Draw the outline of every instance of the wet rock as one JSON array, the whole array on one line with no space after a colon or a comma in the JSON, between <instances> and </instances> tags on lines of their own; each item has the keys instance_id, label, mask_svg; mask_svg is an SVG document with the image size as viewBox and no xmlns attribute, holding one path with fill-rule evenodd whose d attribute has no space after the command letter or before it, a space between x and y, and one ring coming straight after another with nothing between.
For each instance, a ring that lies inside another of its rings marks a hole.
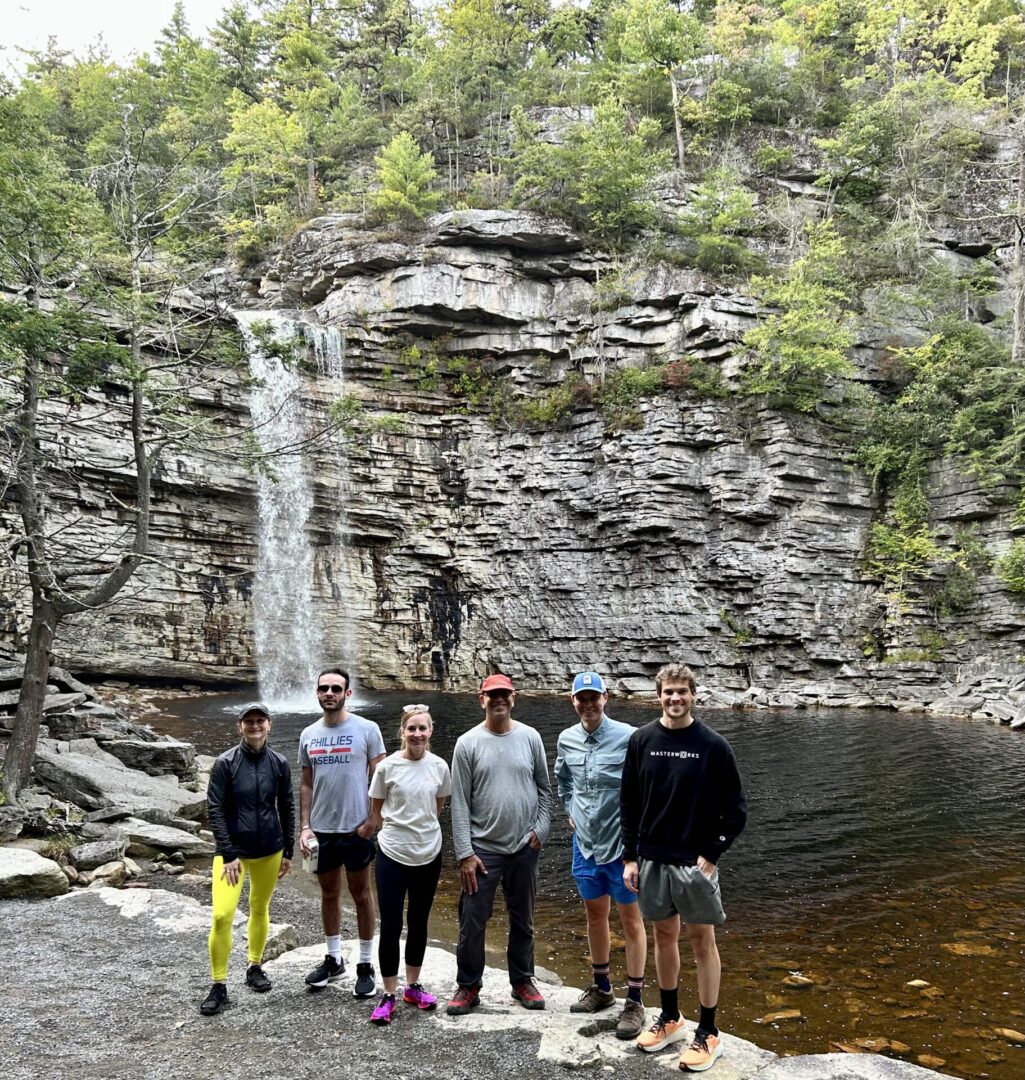
<instances>
[{"instance_id":1,"label":"wet rock","mask_svg":"<svg viewBox=\"0 0 1025 1080\"><path fill-rule=\"evenodd\" d=\"M0 899L23 898L43 898L64 895L70 887L68 878L56 862L27 849L5 846L0 849Z\"/></svg>"},{"instance_id":2,"label":"wet rock","mask_svg":"<svg viewBox=\"0 0 1025 1080\"><path fill-rule=\"evenodd\" d=\"M807 976L797 973L786 976L782 981L783 985L792 989L807 989L817 984L815 980Z\"/></svg>"},{"instance_id":3,"label":"wet rock","mask_svg":"<svg viewBox=\"0 0 1025 1080\"><path fill-rule=\"evenodd\" d=\"M1025 1045L1025 1033L1017 1030L1005 1027L994 1028L995 1033L999 1036L1016 1045Z\"/></svg>"},{"instance_id":4,"label":"wet rock","mask_svg":"<svg viewBox=\"0 0 1025 1080\"><path fill-rule=\"evenodd\" d=\"M920 979L916 979L907 982L905 985L913 988L924 988L930 985L927 981Z\"/></svg>"},{"instance_id":5,"label":"wet rock","mask_svg":"<svg viewBox=\"0 0 1025 1080\"><path fill-rule=\"evenodd\" d=\"M803 1020L803 1015L799 1009L791 1008L773 1011L760 1018L757 1022L764 1024L776 1024L786 1022L800 1021Z\"/></svg>"},{"instance_id":6,"label":"wet rock","mask_svg":"<svg viewBox=\"0 0 1025 1080\"><path fill-rule=\"evenodd\" d=\"M946 1059L941 1058L933 1055L925 1054L917 1055L916 1061L921 1065L930 1069L938 1069L943 1067L946 1063Z\"/></svg>"},{"instance_id":7,"label":"wet rock","mask_svg":"<svg viewBox=\"0 0 1025 1080\"><path fill-rule=\"evenodd\" d=\"M940 947L954 955L965 957L999 956L998 950L988 944L973 942L942 943Z\"/></svg>"},{"instance_id":8,"label":"wet rock","mask_svg":"<svg viewBox=\"0 0 1025 1080\"><path fill-rule=\"evenodd\" d=\"M125 840L121 837L114 839L97 841L77 846L69 851L69 858L78 870L93 870L107 863L121 860L125 853Z\"/></svg>"}]
</instances>

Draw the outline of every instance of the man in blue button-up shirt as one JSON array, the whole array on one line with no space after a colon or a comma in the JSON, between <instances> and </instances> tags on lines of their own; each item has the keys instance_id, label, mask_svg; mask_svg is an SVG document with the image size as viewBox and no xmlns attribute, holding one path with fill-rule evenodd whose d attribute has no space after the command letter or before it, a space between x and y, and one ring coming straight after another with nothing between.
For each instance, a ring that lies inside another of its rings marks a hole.
<instances>
[{"instance_id":1,"label":"man in blue button-up shirt","mask_svg":"<svg viewBox=\"0 0 1025 1080\"><path fill-rule=\"evenodd\" d=\"M594 1013L615 1004L610 979L610 941L609 918L612 899L616 901L626 943L628 996L615 1033L621 1039L637 1038L643 1028L645 1015L641 1000L647 947L646 934L635 895L624 885L620 820L620 786L627 745L634 728L605 716L604 707L609 697L602 677L594 671L576 675L571 692L571 700L580 722L560 733L555 768L559 795L573 831L573 876L585 906L588 940L592 963L593 983L570 1009L574 1012Z\"/></svg>"}]
</instances>

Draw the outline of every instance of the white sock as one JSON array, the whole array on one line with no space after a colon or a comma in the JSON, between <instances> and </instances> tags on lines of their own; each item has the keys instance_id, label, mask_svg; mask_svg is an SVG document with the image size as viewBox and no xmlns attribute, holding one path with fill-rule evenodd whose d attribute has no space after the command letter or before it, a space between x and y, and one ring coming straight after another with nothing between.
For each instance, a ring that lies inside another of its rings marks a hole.
<instances>
[{"instance_id":1,"label":"white sock","mask_svg":"<svg viewBox=\"0 0 1025 1080\"><path fill-rule=\"evenodd\" d=\"M325 936L326 947L329 955L336 961L341 962L341 938L339 934L332 936Z\"/></svg>"},{"instance_id":2,"label":"white sock","mask_svg":"<svg viewBox=\"0 0 1025 1080\"><path fill-rule=\"evenodd\" d=\"M359 939L359 963L372 963L373 953L373 938L369 939Z\"/></svg>"}]
</instances>

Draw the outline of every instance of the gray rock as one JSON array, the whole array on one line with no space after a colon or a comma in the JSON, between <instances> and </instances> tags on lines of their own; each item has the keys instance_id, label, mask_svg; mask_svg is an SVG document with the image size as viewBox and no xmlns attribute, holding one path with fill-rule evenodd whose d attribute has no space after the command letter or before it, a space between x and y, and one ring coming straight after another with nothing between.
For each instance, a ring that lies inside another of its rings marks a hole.
<instances>
[{"instance_id":1,"label":"gray rock","mask_svg":"<svg viewBox=\"0 0 1025 1080\"><path fill-rule=\"evenodd\" d=\"M84 703L86 699L85 695L80 693L48 694L44 699L42 710L44 714L64 712Z\"/></svg>"},{"instance_id":2,"label":"gray rock","mask_svg":"<svg viewBox=\"0 0 1025 1080\"><path fill-rule=\"evenodd\" d=\"M43 898L64 895L70 888L68 879L58 864L26 848L0 847L0 899L29 898Z\"/></svg>"},{"instance_id":3,"label":"gray rock","mask_svg":"<svg viewBox=\"0 0 1025 1080\"><path fill-rule=\"evenodd\" d=\"M86 698L91 699L96 698L96 693L91 687L77 679L64 669L56 666L51 666L47 677L63 691L78 694L84 694Z\"/></svg>"},{"instance_id":4,"label":"gray rock","mask_svg":"<svg viewBox=\"0 0 1025 1080\"><path fill-rule=\"evenodd\" d=\"M193 744L172 739L166 739L158 741L146 741L138 739L112 739L104 743L104 749L116 757L129 767L140 770L150 775L173 774L179 776L184 776L193 770L194 749Z\"/></svg>"},{"instance_id":5,"label":"gray rock","mask_svg":"<svg viewBox=\"0 0 1025 1080\"><path fill-rule=\"evenodd\" d=\"M780 1058L767 1065L758 1075L758 1080L925 1080L942 1077L940 1073L905 1062L875 1054L845 1054L841 1053Z\"/></svg>"},{"instance_id":6,"label":"gray rock","mask_svg":"<svg viewBox=\"0 0 1025 1080\"><path fill-rule=\"evenodd\" d=\"M26 811L19 806L2 805L0 809L0 844L14 839L20 835L24 826Z\"/></svg>"},{"instance_id":7,"label":"gray rock","mask_svg":"<svg viewBox=\"0 0 1025 1080\"><path fill-rule=\"evenodd\" d=\"M187 832L135 818L130 818L113 825L127 841L127 853L132 856L150 856L160 852L180 852L186 857L212 856L215 849L213 844Z\"/></svg>"},{"instance_id":8,"label":"gray rock","mask_svg":"<svg viewBox=\"0 0 1025 1080\"><path fill-rule=\"evenodd\" d=\"M116 860L104 864L94 869L91 873L91 879L90 886L104 885L114 887L120 886L128 877L127 869L124 862L120 860Z\"/></svg>"},{"instance_id":9,"label":"gray rock","mask_svg":"<svg viewBox=\"0 0 1025 1080\"><path fill-rule=\"evenodd\" d=\"M94 810L107 807L123 807L135 810L146 807L163 809L175 816L197 817L205 808L205 800L181 787L174 777L150 777L128 768L114 756L106 753L91 739L82 739L72 743L60 743L40 739L35 760L35 777L57 796L86 810Z\"/></svg>"},{"instance_id":10,"label":"gray rock","mask_svg":"<svg viewBox=\"0 0 1025 1080\"><path fill-rule=\"evenodd\" d=\"M77 846L69 851L69 859L78 870L93 870L104 864L121 860L125 853L126 843L122 836L116 839L97 841Z\"/></svg>"}]
</instances>

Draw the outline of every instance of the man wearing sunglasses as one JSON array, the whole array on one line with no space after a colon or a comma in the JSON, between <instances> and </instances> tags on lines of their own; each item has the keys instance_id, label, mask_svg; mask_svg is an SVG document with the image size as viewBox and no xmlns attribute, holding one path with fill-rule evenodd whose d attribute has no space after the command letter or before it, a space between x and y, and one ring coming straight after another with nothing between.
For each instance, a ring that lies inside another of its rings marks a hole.
<instances>
[{"instance_id":1,"label":"man wearing sunglasses","mask_svg":"<svg viewBox=\"0 0 1025 1080\"><path fill-rule=\"evenodd\" d=\"M479 994L485 963L485 932L499 884L505 896L509 925L507 962L513 997L528 1009L544 1009L545 1002L534 982L533 918L540 851L549 834L551 791L544 748L540 735L533 729L512 719L516 691L508 675L494 674L484 679L478 697L484 713L484 722L461 735L455 745L452 766L452 819L455 854L460 868L459 934L457 946L457 990L447 1006L448 1015L464 1015L479 1004Z\"/></svg>"},{"instance_id":2,"label":"man wearing sunglasses","mask_svg":"<svg viewBox=\"0 0 1025 1080\"><path fill-rule=\"evenodd\" d=\"M360 951L353 996L370 997L375 993L375 974L372 963L375 910L369 867L375 855L374 822L368 795L369 782L377 765L385 756L385 748L379 725L347 710L346 703L351 694L349 673L338 666L321 671L316 690L323 717L302 731L299 747L300 783L300 846L304 856L310 853L310 842L315 839L319 845L316 872L321 891L321 910L327 953L323 962L304 980L312 989L320 989L340 980L345 968L341 953L341 875L344 867L348 889L356 909Z\"/></svg>"}]
</instances>

